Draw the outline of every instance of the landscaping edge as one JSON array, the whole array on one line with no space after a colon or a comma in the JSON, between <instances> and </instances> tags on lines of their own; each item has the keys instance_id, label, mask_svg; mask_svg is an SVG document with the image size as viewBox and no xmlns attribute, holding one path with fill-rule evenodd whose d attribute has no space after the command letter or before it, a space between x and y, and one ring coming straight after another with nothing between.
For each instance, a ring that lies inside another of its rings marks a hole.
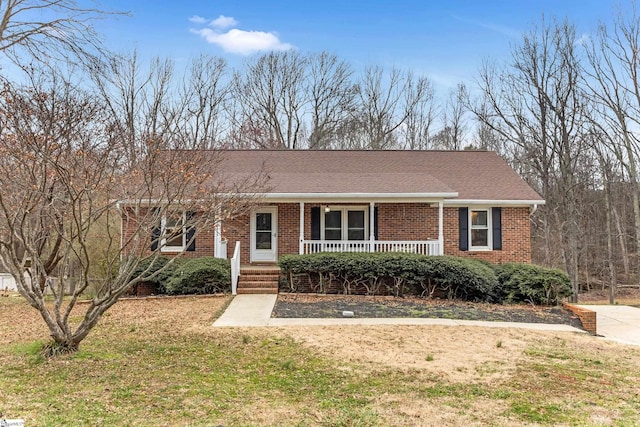
<instances>
[{"instance_id":1,"label":"landscaping edge","mask_svg":"<svg viewBox=\"0 0 640 427\"><path fill-rule=\"evenodd\" d=\"M597 325L596 312L594 311L565 302L561 303L565 309L569 310L579 317L584 329L588 332L593 335L597 335Z\"/></svg>"}]
</instances>

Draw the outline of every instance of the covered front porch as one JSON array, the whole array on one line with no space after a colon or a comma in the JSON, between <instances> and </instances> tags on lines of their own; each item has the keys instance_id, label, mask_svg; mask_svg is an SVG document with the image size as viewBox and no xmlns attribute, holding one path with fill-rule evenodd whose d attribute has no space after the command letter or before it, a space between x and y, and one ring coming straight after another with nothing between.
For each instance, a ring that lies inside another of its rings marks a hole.
<instances>
[{"instance_id":1,"label":"covered front porch","mask_svg":"<svg viewBox=\"0 0 640 427\"><path fill-rule=\"evenodd\" d=\"M215 233L215 240L229 241L229 247L215 250L231 258L236 241L242 243L239 256L243 265L276 264L280 256L287 254L308 254L324 252L405 252L431 256L444 254L446 250L444 242L446 234L445 227L451 227L450 209L443 205L447 202L442 198L431 197L404 199L378 197L344 198L335 197L330 199L296 200L265 200L266 203L254 207L247 215L226 221Z\"/></svg>"},{"instance_id":2,"label":"covered front porch","mask_svg":"<svg viewBox=\"0 0 640 427\"><path fill-rule=\"evenodd\" d=\"M402 228L393 233L405 237L401 239L380 239L380 227L388 229L394 226L389 224L390 218L380 214L378 207L381 203L369 202L368 206L359 204L322 204L311 209L310 221L311 225L310 239L305 238L305 225L307 221L305 214L305 202L299 202L299 234L299 254L306 254L322 252L407 252L428 255L442 255L444 246L443 241L443 200L426 202L430 207L437 206L438 217L437 221L438 239L412 239L408 237L421 234L416 230L408 229L413 222L422 220L426 223L432 218L412 218L408 222L396 221L395 227ZM396 202L393 206L403 206Z\"/></svg>"}]
</instances>

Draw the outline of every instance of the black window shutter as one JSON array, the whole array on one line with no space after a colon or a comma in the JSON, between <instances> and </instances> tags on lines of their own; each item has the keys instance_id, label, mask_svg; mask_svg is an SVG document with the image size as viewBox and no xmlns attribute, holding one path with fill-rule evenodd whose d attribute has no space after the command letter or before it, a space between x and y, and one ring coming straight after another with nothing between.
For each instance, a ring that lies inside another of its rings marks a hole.
<instances>
[{"instance_id":1,"label":"black window shutter","mask_svg":"<svg viewBox=\"0 0 640 427\"><path fill-rule=\"evenodd\" d=\"M187 247L186 251L192 252L196 250L196 239L194 238L195 234L195 227L191 223L195 215L195 213L191 211L187 211L185 215L186 217L186 227L187 225L186 238Z\"/></svg>"},{"instance_id":2,"label":"black window shutter","mask_svg":"<svg viewBox=\"0 0 640 427\"><path fill-rule=\"evenodd\" d=\"M311 240L320 240L320 207L311 207Z\"/></svg>"},{"instance_id":3,"label":"black window shutter","mask_svg":"<svg viewBox=\"0 0 640 427\"><path fill-rule=\"evenodd\" d=\"M469 245L469 235L468 212L468 208L462 206L459 210L459 249L462 251L468 251Z\"/></svg>"},{"instance_id":4,"label":"black window shutter","mask_svg":"<svg viewBox=\"0 0 640 427\"><path fill-rule=\"evenodd\" d=\"M157 218L159 209L157 208L151 208L151 214L150 218L154 223L151 233L151 251L155 251L158 249L159 243L161 237L161 233L160 218Z\"/></svg>"},{"instance_id":5,"label":"black window shutter","mask_svg":"<svg viewBox=\"0 0 640 427\"><path fill-rule=\"evenodd\" d=\"M374 206L374 234L375 240L378 240L378 207L376 206Z\"/></svg>"},{"instance_id":6,"label":"black window shutter","mask_svg":"<svg viewBox=\"0 0 640 427\"><path fill-rule=\"evenodd\" d=\"M492 207L492 228L493 250L502 250L502 244L501 221L501 207Z\"/></svg>"}]
</instances>

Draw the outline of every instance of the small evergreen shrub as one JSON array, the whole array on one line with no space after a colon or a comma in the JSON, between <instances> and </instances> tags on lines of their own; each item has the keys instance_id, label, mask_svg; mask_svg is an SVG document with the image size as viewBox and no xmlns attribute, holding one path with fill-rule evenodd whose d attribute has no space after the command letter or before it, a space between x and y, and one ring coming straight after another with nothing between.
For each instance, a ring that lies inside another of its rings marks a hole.
<instances>
[{"instance_id":1,"label":"small evergreen shrub","mask_svg":"<svg viewBox=\"0 0 640 427\"><path fill-rule=\"evenodd\" d=\"M145 281L155 286L158 293L166 293L164 286L164 284L173 273L172 271L175 265L175 263L167 267L169 260L167 257L162 256L158 257L152 256L140 260L136 268L131 275L132 279L140 276L147 277L153 276ZM158 273L154 275L157 271Z\"/></svg>"},{"instance_id":2,"label":"small evergreen shrub","mask_svg":"<svg viewBox=\"0 0 640 427\"><path fill-rule=\"evenodd\" d=\"M208 294L220 292L230 292L231 288L230 271L230 265L229 261L212 257L197 258L182 260L172 268L172 273L165 282L165 287L168 294L172 295L195 294Z\"/></svg>"},{"instance_id":3,"label":"small evergreen shrub","mask_svg":"<svg viewBox=\"0 0 640 427\"><path fill-rule=\"evenodd\" d=\"M506 302L528 302L533 304L552 305L558 304L565 298L571 295L572 291L569 278L566 273L558 269L547 268L535 265L514 263L494 266L500 285L501 299Z\"/></svg>"},{"instance_id":4,"label":"small evergreen shrub","mask_svg":"<svg viewBox=\"0 0 640 427\"><path fill-rule=\"evenodd\" d=\"M410 294L432 297L440 295L472 301L482 301L498 303L519 303L526 302L545 305L557 304L572 292L567 275L562 271L533 265L512 263L503 265L494 265L486 261L454 256L428 256L397 252L381 253L323 253L300 255L285 255L280 258L279 264L290 291L296 291L301 280L308 280L312 291L321 293L336 292L374 295L385 294L399 296Z\"/></svg>"},{"instance_id":5,"label":"small evergreen shrub","mask_svg":"<svg viewBox=\"0 0 640 427\"><path fill-rule=\"evenodd\" d=\"M427 257L422 263L422 270L421 275L427 283L434 284L446 293L449 298L459 298L465 300L499 302L499 296L497 290L499 284L494 271L488 263L472 259L450 256Z\"/></svg>"},{"instance_id":6,"label":"small evergreen shrub","mask_svg":"<svg viewBox=\"0 0 640 427\"><path fill-rule=\"evenodd\" d=\"M330 288L331 281L338 281L342 286L343 294L364 293L369 295L386 294L401 296L407 293L433 296L436 290L442 291L450 297L479 300L494 300L498 283L493 270L489 265L478 261L455 257L430 257L410 253L392 252L382 253L324 253L301 255L286 255L280 258L279 264L284 275L289 280L289 290L297 290L295 282L305 275L316 291L326 293Z\"/></svg>"}]
</instances>

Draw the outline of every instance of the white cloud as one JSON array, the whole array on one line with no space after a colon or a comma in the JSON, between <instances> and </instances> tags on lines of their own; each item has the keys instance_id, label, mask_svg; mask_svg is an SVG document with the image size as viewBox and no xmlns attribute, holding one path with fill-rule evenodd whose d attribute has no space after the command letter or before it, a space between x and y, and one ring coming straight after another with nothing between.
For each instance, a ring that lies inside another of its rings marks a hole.
<instances>
[{"instance_id":1,"label":"white cloud","mask_svg":"<svg viewBox=\"0 0 640 427\"><path fill-rule=\"evenodd\" d=\"M275 34L269 32L255 31L248 31L236 29L232 29L225 33L219 33L207 28L197 30L193 29L190 31L203 37L209 43L220 46L224 51L235 54L248 55L261 51L278 50L287 50L293 48L290 44L281 42Z\"/></svg>"},{"instance_id":2,"label":"white cloud","mask_svg":"<svg viewBox=\"0 0 640 427\"><path fill-rule=\"evenodd\" d=\"M190 22L198 24L203 24L207 22L207 19L203 17L196 15L195 15L189 18L189 20Z\"/></svg>"},{"instance_id":3,"label":"white cloud","mask_svg":"<svg viewBox=\"0 0 640 427\"><path fill-rule=\"evenodd\" d=\"M234 27L239 23L232 17L227 17L223 15L220 15L220 16L209 23L210 26L216 28L220 29L224 29L232 27Z\"/></svg>"}]
</instances>

